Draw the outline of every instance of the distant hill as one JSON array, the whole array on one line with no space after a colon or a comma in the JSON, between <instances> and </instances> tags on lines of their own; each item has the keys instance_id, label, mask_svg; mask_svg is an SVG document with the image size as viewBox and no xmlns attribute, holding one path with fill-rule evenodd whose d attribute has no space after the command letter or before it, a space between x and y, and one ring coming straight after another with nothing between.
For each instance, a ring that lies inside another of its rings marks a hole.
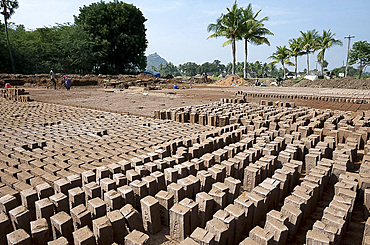
<instances>
[{"instance_id":1,"label":"distant hill","mask_svg":"<svg viewBox=\"0 0 370 245\"><path fill-rule=\"evenodd\" d=\"M158 68L160 64L166 65L168 63L165 59L161 57L156 53L155 53L147 56L147 65L146 70L153 70L152 67L153 66L157 68Z\"/></svg>"}]
</instances>

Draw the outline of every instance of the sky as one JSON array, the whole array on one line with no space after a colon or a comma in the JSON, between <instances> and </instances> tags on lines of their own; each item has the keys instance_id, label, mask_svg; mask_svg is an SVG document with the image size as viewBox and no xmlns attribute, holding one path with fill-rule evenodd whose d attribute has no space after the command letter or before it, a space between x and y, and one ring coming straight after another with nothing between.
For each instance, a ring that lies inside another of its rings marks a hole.
<instances>
[{"instance_id":1,"label":"sky","mask_svg":"<svg viewBox=\"0 0 370 245\"><path fill-rule=\"evenodd\" d=\"M270 19L264 24L275 36L268 36L271 45L248 45L248 62L272 62L269 58L278 46L288 45L289 39L299 37L300 32L315 29L320 33L324 30L330 30L336 34L335 38L343 41L343 46L335 46L326 51L325 58L329 63L329 69L345 65L347 54L348 40L343 37L350 35L356 37L351 40L351 46L355 41L370 40L370 0L256 0L252 1L238 0L238 7L245 7L251 2L254 12L260 10L259 19L266 16ZM226 13L226 8L233 6L234 0L177 0L173 1L165 0L129 0L125 3L131 3L140 9L147 20L145 24L147 32L148 47L146 51L146 56L156 52L165 59L177 65L187 62L194 62L198 64L220 60L224 65L232 61L231 46L221 47L226 38L206 39L211 33L207 32L207 26L215 22L222 13ZM69 22L74 23L74 15L78 16L80 7L87 6L100 0L18 0L19 7L9 21L18 24L23 24L28 31L43 27L48 27ZM244 62L244 42L240 40L237 44L237 61ZM310 69L321 67L316 63L318 53L310 55ZM301 72L306 66L306 56L301 56L298 61L298 68ZM288 67L292 72L295 67Z\"/></svg>"}]
</instances>

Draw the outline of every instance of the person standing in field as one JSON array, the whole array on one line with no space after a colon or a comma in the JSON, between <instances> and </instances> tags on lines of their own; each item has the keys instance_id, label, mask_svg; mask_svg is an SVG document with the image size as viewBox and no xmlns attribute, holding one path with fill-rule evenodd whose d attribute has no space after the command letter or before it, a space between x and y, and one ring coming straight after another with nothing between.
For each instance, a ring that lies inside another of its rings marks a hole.
<instances>
[{"instance_id":1,"label":"person standing in field","mask_svg":"<svg viewBox=\"0 0 370 245\"><path fill-rule=\"evenodd\" d=\"M55 90L56 88L56 86L55 75L52 69L50 71L50 82L49 87L52 86L53 86Z\"/></svg>"}]
</instances>

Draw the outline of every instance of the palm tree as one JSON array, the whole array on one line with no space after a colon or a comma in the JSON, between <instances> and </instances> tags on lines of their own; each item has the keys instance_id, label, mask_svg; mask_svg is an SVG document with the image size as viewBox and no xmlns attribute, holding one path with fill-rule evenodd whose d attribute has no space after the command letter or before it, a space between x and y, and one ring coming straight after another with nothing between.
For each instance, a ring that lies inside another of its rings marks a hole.
<instances>
[{"instance_id":1,"label":"palm tree","mask_svg":"<svg viewBox=\"0 0 370 245\"><path fill-rule=\"evenodd\" d=\"M213 23L208 26L208 32L215 32L206 39L210 38L225 37L228 39L222 46L226 46L230 44L232 45L232 54L233 58L232 67L232 74L235 74L236 50L236 41L241 39L240 32L240 10L237 5L237 2L235 1L231 9L227 8L227 13L222 15L217 19L216 23Z\"/></svg>"},{"instance_id":2,"label":"palm tree","mask_svg":"<svg viewBox=\"0 0 370 245\"><path fill-rule=\"evenodd\" d=\"M268 64L275 64L280 62L282 66L284 73L284 80L286 77L285 64L294 66L292 65L295 65L289 60L290 56L290 51L285 45L283 46L277 46L277 51L273 53L273 55L267 58L271 59L275 59L273 61Z\"/></svg>"},{"instance_id":3,"label":"palm tree","mask_svg":"<svg viewBox=\"0 0 370 245\"><path fill-rule=\"evenodd\" d=\"M321 35L318 39L318 48L322 50L318 53L317 57L321 64L322 72L322 76L323 74L324 66L323 64L325 60L325 57L324 57L326 49L328 49L333 46L335 45L339 45L341 46L343 45L342 41L338 40L334 38L335 34L336 33L332 33L330 29L328 31L324 30L323 29L322 37Z\"/></svg>"},{"instance_id":4,"label":"palm tree","mask_svg":"<svg viewBox=\"0 0 370 245\"><path fill-rule=\"evenodd\" d=\"M6 34L7 44L9 50L9 54L11 62L12 68L12 72L15 73L15 69L13 55L12 57L11 47L8 34L7 21L18 7L19 7L18 1L16 0L0 0L0 10L2 15L4 15L5 30Z\"/></svg>"},{"instance_id":5,"label":"palm tree","mask_svg":"<svg viewBox=\"0 0 370 245\"><path fill-rule=\"evenodd\" d=\"M302 37L301 35L303 46L303 50L305 50L305 54L307 55L307 76L309 73L309 54L317 50L318 47L317 42L317 41L319 37L318 33L314 28L313 30L309 30L305 32L301 31L300 30Z\"/></svg>"},{"instance_id":6,"label":"palm tree","mask_svg":"<svg viewBox=\"0 0 370 245\"><path fill-rule=\"evenodd\" d=\"M294 38L289 40L290 54L291 56L295 58L295 76L297 79L298 65L298 56L300 56L304 54L303 49L302 40L299 36L298 38Z\"/></svg>"},{"instance_id":7,"label":"palm tree","mask_svg":"<svg viewBox=\"0 0 370 245\"><path fill-rule=\"evenodd\" d=\"M248 52L248 42L253 44L258 45L266 44L270 46L270 41L264 36L269 35L275 35L271 31L264 27L264 21L268 21L268 17L265 17L260 20L256 19L261 10L260 10L254 15L251 4L249 4L246 9L241 9L242 18L241 33L244 39L245 43L245 48L244 71L244 78L248 77L247 76L247 70L246 68Z\"/></svg>"}]
</instances>

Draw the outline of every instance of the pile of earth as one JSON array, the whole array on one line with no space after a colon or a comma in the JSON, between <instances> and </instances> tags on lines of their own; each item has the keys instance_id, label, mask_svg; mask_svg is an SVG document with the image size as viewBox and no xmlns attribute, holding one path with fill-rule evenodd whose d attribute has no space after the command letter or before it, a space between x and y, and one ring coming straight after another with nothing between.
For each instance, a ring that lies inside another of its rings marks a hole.
<instances>
[{"instance_id":1,"label":"pile of earth","mask_svg":"<svg viewBox=\"0 0 370 245\"><path fill-rule=\"evenodd\" d=\"M220 86L230 86L237 85L242 86L246 85L249 86L253 83L251 79L248 80L235 75L231 75L226 78L221 80L220 80L213 84L213 85Z\"/></svg>"},{"instance_id":2,"label":"pile of earth","mask_svg":"<svg viewBox=\"0 0 370 245\"><path fill-rule=\"evenodd\" d=\"M352 89L370 89L370 80L368 79L360 79L349 77L345 78L325 79L317 79L313 81L307 80L297 81L299 82L292 80L286 80L283 82L283 86L290 87L301 87L322 88L331 88Z\"/></svg>"}]
</instances>

